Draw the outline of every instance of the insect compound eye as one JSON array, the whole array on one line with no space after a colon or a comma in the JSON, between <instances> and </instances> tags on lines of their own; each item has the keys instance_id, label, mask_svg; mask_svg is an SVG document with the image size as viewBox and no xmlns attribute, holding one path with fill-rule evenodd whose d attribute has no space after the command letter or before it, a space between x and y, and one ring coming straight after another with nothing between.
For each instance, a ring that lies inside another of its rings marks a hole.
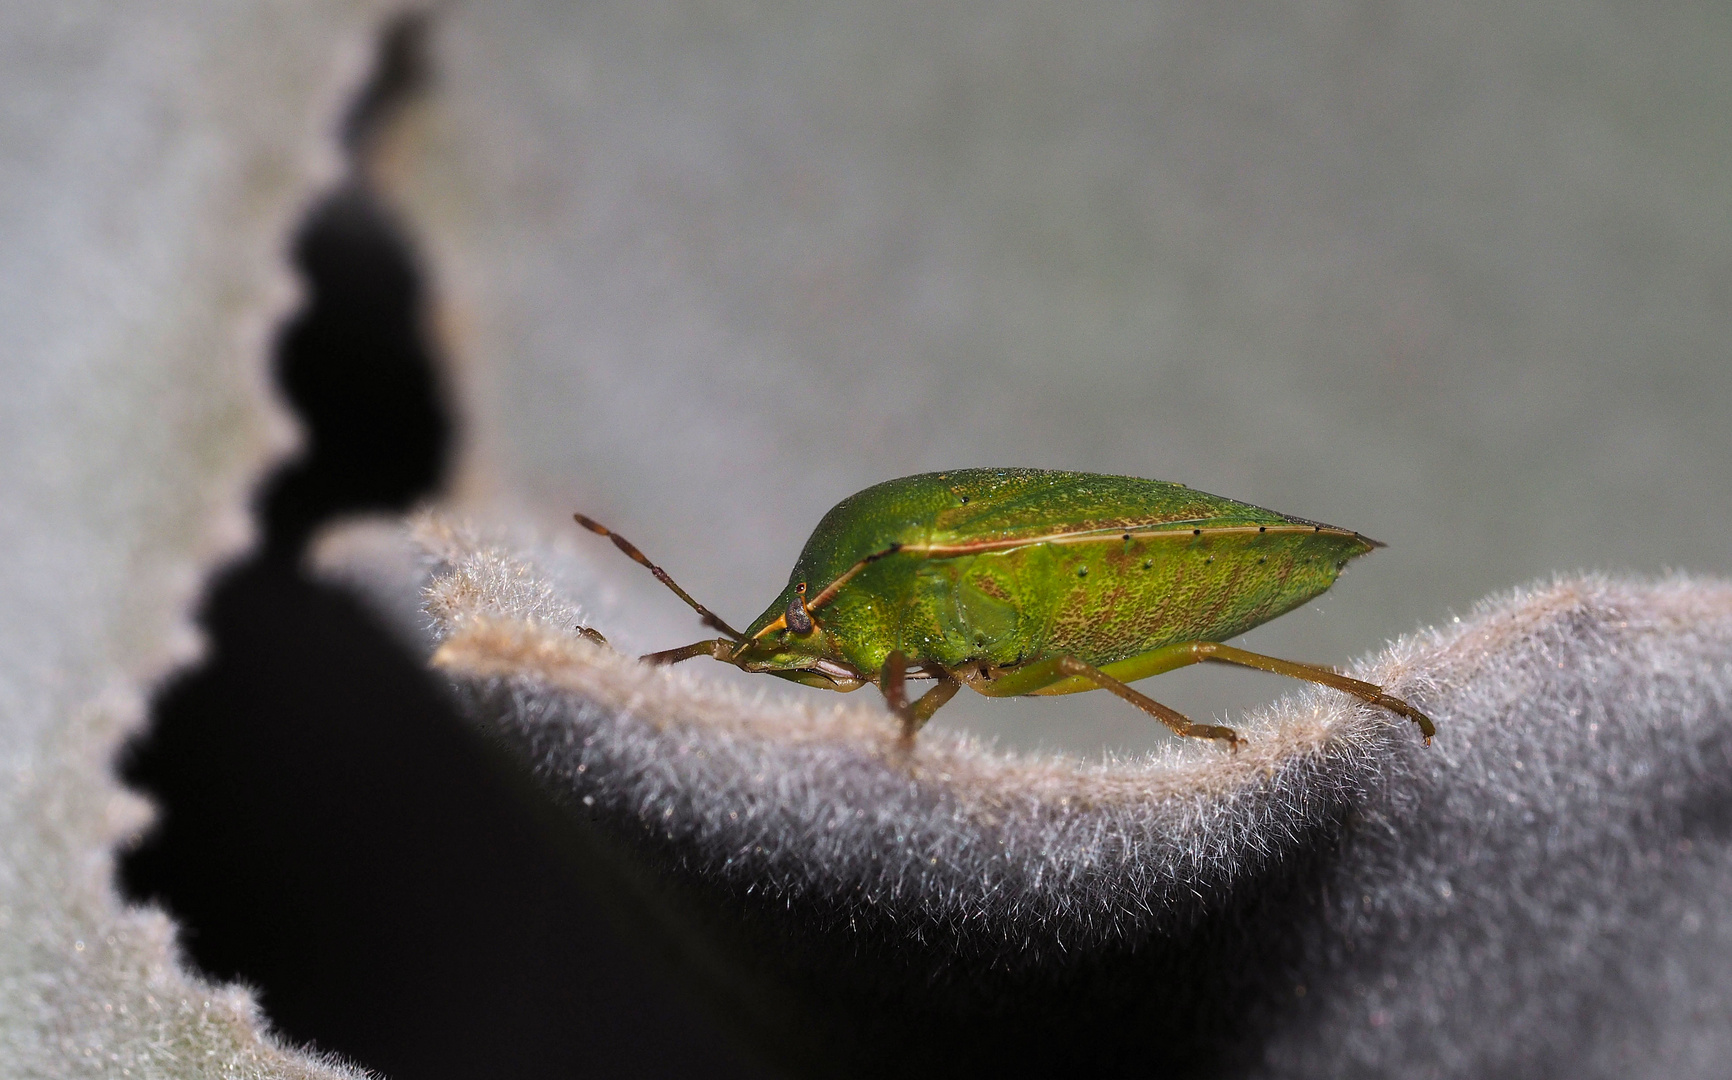
<instances>
[{"instance_id":1,"label":"insect compound eye","mask_svg":"<svg viewBox=\"0 0 1732 1080\"><path fill-rule=\"evenodd\" d=\"M805 605L806 583L801 581L796 587L795 594L791 597L785 613L785 622L789 630L798 635L804 635L812 632L813 624Z\"/></svg>"}]
</instances>

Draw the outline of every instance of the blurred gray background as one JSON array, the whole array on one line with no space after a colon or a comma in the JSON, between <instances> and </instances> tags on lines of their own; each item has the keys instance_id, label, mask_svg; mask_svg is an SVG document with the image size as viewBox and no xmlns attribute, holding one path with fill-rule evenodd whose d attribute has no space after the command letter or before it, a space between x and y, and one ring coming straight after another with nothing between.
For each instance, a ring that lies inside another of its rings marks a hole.
<instances>
[{"instance_id":1,"label":"blurred gray background","mask_svg":"<svg viewBox=\"0 0 1732 1080\"><path fill-rule=\"evenodd\" d=\"M630 537L730 621L747 621L774 596L813 524L842 495L898 474L975 464L1066 468L1159 477L1362 531L1388 543L1316 602L1247 636L1251 649L1338 664L1499 591L1565 570L1725 572L1732 527L1732 169L1732 6L1704 3L865 3L619 2L491 3L448 9L437 28L438 87L380 164L426 253L466 406L461 502L477 513L525 516L586 566L571 578L601 628L628 649L666 648L702 636L695 619L640 570L568 522L579 507ZM938 717L1019 746L1135 750L1164 738L1157 725L1105 695L995 703L964 694ZM1164 675L1143 688L1197 718L1225 717L1291 689L1275 677L1213 669ZM710 663L707 675L775 693L820 694L747 677Z\"/></svg>"}]
</instances>

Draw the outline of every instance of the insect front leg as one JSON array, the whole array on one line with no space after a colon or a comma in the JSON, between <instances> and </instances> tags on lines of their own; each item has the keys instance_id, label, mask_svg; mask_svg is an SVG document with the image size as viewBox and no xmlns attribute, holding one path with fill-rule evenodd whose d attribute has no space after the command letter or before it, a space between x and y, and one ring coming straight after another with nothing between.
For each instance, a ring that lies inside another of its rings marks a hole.
<instances>
[{"instance_id":1,"label":"insect front leg","mask_svg":"<svg viewBox=\"0 0 1732 1080\"><path fill-rule=\"evenodd\" d=\"M639 658L641 662L654 665L661 665L677 663L697 656L708 655L720 660L731 661L732 654L736 647L734 643L727 639L709 639L674 649L644 655Z\"/></svg>"},{"instance_id":2,"label":"insect front leg","mask_svg":"<svg viewBox=\"0 0 1732 1080\"><path fill-rule=\"evenodd\" d=\"M893 650L886 659L881 673L880 686L890 711L901 720L903 742L911 743L915 734L943 704L949 701L960 689L961 683L947 672L939 672L937 683L912 704L908 702L906 692L907 657L900 649Z\"/></svg>"}]
</instances>

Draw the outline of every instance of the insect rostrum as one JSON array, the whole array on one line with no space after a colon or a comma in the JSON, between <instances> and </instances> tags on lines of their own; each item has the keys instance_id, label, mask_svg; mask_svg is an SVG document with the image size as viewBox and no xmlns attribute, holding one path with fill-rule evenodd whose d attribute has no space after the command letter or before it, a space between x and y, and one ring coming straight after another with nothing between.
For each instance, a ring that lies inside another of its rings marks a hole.
<instances>
[{"instance_id":1,"label":"insect rostrum","mask_svg":"<svg viewBox=\"0 0 1732 1080\"><path fill-rule=\"evenodd\" d=\"M1202 660L1244 665L1333 687L1413 720L1428 741L1436 732L1430 720L1407 702L1330 669L1273 658L1220 644L1325 592L1348 561L1381 545L1355 532L1280 514L1169 482L1128 477L1027 469L967 469L897 478L842 500L824 516L802 550L784 590L742 634L709 611L625 540L581 513L574 518L647 567L724 636L643 657L664 664L705 654L741 668L839 692L877 684L908 739L964 685L987 696L1047 695L1106 689L1160 719L1180 734L1239 743L1232 728L1197 724L1125 684ZM905 696L909 679L936 680L917 701Z\"/></svg>"}]
</instances>

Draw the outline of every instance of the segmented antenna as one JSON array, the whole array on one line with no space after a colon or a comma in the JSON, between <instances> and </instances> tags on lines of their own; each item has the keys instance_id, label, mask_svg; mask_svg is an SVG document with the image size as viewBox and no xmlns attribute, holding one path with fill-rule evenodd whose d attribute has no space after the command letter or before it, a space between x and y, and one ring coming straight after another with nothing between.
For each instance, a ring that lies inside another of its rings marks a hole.
<instances>
[{"instance_id":1,"label":"segmented antenna","mask_svg":"<svg viewBox=\"0 0 1732 1080\"><path fill-rule=\"evenodd\" d=\"M614 545L631 559L650 570L652 574L698 613L705 624L742 643L747 640L743 634L736 630L692 597L661 568L652 562L634 545L621 536L581 513L574 513L574 520L586 529L611 540Z\"/></svg>"},{"instance_id":2,"label":"segmented antenna","mask_svg":"<svg viewBox=\"0 0 1732 1080\"><path fill-rule=\"evenodd\" d=\"M809 613L825 605L837 595L843 586L868 566L881 559L897 553L904 547L898 541L881 550L863 557L827 586L816 596L804 605L805 611Z\"/></svg>"}]
</instances>

